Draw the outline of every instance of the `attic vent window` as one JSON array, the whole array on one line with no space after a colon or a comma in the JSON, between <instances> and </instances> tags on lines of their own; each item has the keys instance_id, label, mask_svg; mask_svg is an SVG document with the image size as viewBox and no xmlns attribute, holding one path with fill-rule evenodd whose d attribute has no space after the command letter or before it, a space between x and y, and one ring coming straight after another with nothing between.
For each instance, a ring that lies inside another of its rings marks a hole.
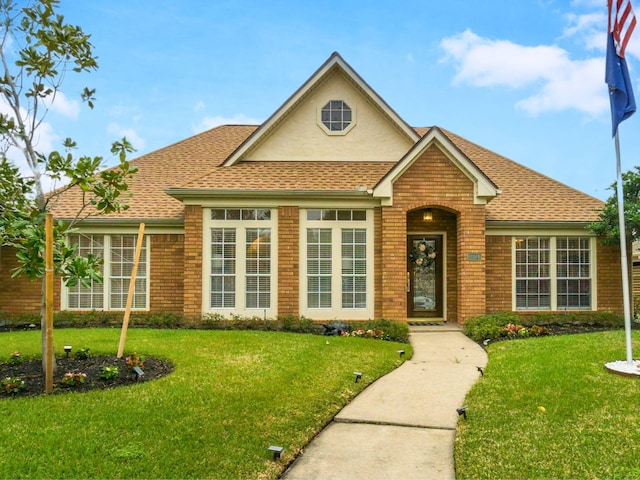
<instances>
[{"instance_id":1,"label":"attic vent window","mask_svg":"<svg viewBox=\"0 0 640 480\"><path fill-rule=\"evenodd\" d=\"M352 110L343 100L331 100L321 110L321 121L323 126L330 132L337 132L346 133L354 119Z\"/></svg>"}]
</instances>

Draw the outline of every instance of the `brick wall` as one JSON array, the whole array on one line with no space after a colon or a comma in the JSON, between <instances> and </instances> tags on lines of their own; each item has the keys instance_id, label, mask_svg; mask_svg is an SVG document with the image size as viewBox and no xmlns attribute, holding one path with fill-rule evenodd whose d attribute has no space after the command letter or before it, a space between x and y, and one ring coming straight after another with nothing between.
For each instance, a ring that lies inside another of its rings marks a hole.
<instances>
[{"instance_id":1,"label":"brick wall","mask_svg":"<svg viewBox=\"0 0 640 480\"><path fill-rule=\"evenodd\" d=\"M447 237L455 240L455 248L449 246L448 254L454 257L448 259L447 295L448 319L462 323L469 317L485 312L485 208L481 205L474 205L474 187L472 182L435 146L428 149L395 183L393 206L382 208L382 261L384 269L382 273L382 313L385 318L406 321L406 258L407 212L428 207L449 212L454 215L449 218L452 223L454 217L456 224L446 225L446 230L453 233ZM472 261L467 259L467 253L480 254L482 260Z\"/></svg>"},{"instance_id":2,"label":"brick wall","mask_svg":"<svg viewBox=\"0 0 640 480\"><path fill-rule=\"evenodd\" d=\"M486 241L486 258L487 300L487 313L493 313L503 312L512 310L512 251L511 236L487 236Z\"/></svg>"},{"instance_id":3,"label":"brick wall","mask_svg":"<svg viewBox=\"0 0 640 480\"><path fill-rule=\"evenodd\" d=\"M184 298L184 235L169 234L150 235L150 312L165 312L182 313Z\"/></svg>"},{"instance_id":4,"label":"brick wall","mask_svg":"<svg viewBox=\"0 0 640 480\"><path fill-rule=\"evenodd\" d=\"M299 208L294 206L287 206L278 208L278 314L299 316L299 244L300 240L299 233Z\"/></svg>"},{"instance_id":5,"label":"brick wall","mask_svg":"<svg viewBox=\"0 0 640 480\"><path fill-rule=\"evenodd\" d=\"M201 206L193 205L187 205L185 208L185 221L184 264L184 297L183 311L185 316L194 317L200 317L202 310L202 298L203 278L202 261L203 241L202 237L203 233L203 211Z\"/></svg>"},{"instance_id":6,"label":"brick wall","mask_svg":"<svg viewBox=\"0 0 640 480\"><path fill-rule=\"evenodd\" d=\"M0 312L11 314L19 314L23 313L34 314L39 314L41 309L43 282L40 278L31 282L27 277L23 276L12 278L13 271L18 265L16 257L16 250L10 247L2 247L0 250ZM59 311L60 301L61 281L59 277L55 277L54 284L54 310Z\"/></svg>"},{"instance_id":7,"label":"brick wall","mask_svg":"<svg viewBox=\"0 0 640 480\"><path fill-rule=\"evenodd\" d=\"M608 311L623 315L622 286L622 279L620 263L620 250L619 246L604 246L597 242L597 269L598 277L597 281L598 295L598 311Z\"/></svg>"}]
</instances>

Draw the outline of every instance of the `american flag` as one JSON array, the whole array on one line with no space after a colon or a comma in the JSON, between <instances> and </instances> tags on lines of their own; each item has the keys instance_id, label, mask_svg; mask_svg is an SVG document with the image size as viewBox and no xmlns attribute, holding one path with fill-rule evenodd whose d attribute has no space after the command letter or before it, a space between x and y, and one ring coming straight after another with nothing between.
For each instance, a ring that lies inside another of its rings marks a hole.
<instances>
[{"instance_id":1,"label":"american flag","mask_svg":"<svg viewBox=\"0 0 640 480\"><path fill-rule=\"evenodd\" d=\"M633 32L636 25L636 19L631 4L630 0L608 0L609 28L608 32L613 35L616 52L619 57L624 58L625 51L629 40Z\"/></svg>"}]
</instances>

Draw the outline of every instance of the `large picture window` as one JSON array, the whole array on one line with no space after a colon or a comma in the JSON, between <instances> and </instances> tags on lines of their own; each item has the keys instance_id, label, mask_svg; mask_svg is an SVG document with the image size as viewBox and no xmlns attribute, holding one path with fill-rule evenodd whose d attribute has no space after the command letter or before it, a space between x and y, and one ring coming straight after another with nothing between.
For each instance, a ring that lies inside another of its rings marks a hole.
<instances>
[{"instance_id":1,"label":"large picture window","mask_svg":"<svg viewBox=\"0 0 640 480\"><path fill-rule=\"evenodd\" d=\"M208 218L209 246L208 250L209 258L207 273L209 280L208 299L205 304L205 310L226 314L257 315L274 315L276 302L276 272L274 267L277 263L276 249L273 243L276 219L275 212L270 209L246 208L223 208L209 210Z\"/></svg>"},{"instance_id":2,"label":"large picture window","mask_svg":"<svg viewBox=\"0 0 640 480\"><path fill-rule=\"evenodd\" d=\"M137 235L96 235L74 234L68 237L69 245L76 245L78 254L85 257L90 254L104 260L100 270L103 275L103 284L91 280L88 286L78 285L66 288L66 308L72 310L124 310L126 306L134 260L137 241ZM139 260L136 276L132 308L136 310L148 310L148 268L147 241L144 240Z\"/></svg>"},{"instance_id":3,"label":"large picture window","mask_svg":"<svg viewBox=\"0 0 640 480\"><path fill-rule=\"evenodd\" d=\"M301 289L301 313L316 319L332 319L337 318L348 319L371 318L373 314L373 280L372 275L373 253L373 233L372 216L367 209L309 209L304 212L301 233L302 276Z\"/></svg>"},{"instance_id":4,"label":"large picture window","mask_svg":"<svg viewBox=\"0 0 640 480\"><path fill-rule=\"evenodd\" d=\"M517 310L572 310L593 308L592 275L593 277L592 242L590 237L569 236L555 237L529 237L515 237L515 306Z\"/></svg>"}]
</instances>

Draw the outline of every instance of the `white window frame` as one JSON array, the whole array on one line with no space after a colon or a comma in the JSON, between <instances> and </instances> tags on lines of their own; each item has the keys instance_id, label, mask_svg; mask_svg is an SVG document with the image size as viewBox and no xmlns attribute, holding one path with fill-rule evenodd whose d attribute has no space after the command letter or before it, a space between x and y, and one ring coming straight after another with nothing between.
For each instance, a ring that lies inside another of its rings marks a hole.
<instances>
[{"instance_id":1,"label":"white window frame","mask_svg":"<svg viewBox=\"0 0 640 480\"><path fill-rule=\"evenodd\" d=\"M87 237L100 236L104 238L103 247L103 281L102 285L103 303L103 308L81 308L69 306L69 296L70 290L62 281L61 309L65 310L76 311L88 311L92 310L107 311L124 311L127 307L119 308L112 308L111 303L111 290L112 286L111 263L111 248L113 236L132 236L137 238L137 233L124 232L122 233L90 233L84 232L77 234L73 234ZM151 269L150 262L150 237L145 235L143 240L145 256L143 262L147 269L142 269L138 266L136 281L143 278L146 280L144 293L145 299L145 305L142 307L137 307L132 303L132 310L139 311L148 311L150 307L150 273ZM139 291L135 294L140 295ZM125 277L116 277L119 279Z\"/></svg>"},{"instance_id":2,"label":"white window frame","mask_svg":"<svg viewBox=\"0 0 640 480\"><path fill-rule=\"evenodd\" d=\"M365 208L354 208L336 207L334 208L318 208L300 209L300 277L299 302L301 315L317 320L330 320L334 319L355 320L366 320L374 317L374 303L375 299L374 282L374 219L373 210ZM309 308L307 295L308 287L307 254L307 230L312 228L331 229L332 259L331 290L331 308ZM362 229L366 231L366 308L342 308L342 229ZM307 220L307 213L311 210L361 211L366 212L366 220Z\"/></svg>"},{"instance_id":3,"label":"white window frame","mask_svg":"<svg viewBox=\"0 0 640 480\"><path fill-rule=\"evenodd\" d=\"M512 240L512 310L520 312L534 312L538 311L543 312L566 311L578 312L581 311L593 311L597 310L597 249L596 238L592 237L587 234L573 234L575 233L564 234L559 232L551 234L544 232L531 233L513 234ZM549 238L550 242L550 276L550 304L549 308L518 308L516 287L517 283L516 270L516 243L518 239L529 237ZM591 305L587 307L572 308L568 307L558 307L558 294L557 283L558 279L557 270L557 242L558 238L587 238L589 241L590 263L589 267L591 287Z\"/></svg>"},{"instance_id":4,"label":"white window frame","mask_svg":"<svg viewBox=\"0 0 640 480\"><path fill-rule=\"evenodd\" d=\"M278 232L277 227L278 209L271 207L230 207L203 208L203 276L202 313L218 313L226 316L237 315L252 317L253 316L272 318L277 315L278 290ZM270 247L270 308L250 308L246 307L247 262L246 247L247 229L269 229L271 238ZM211 307L210 301L211 293L212 259L211 252L212 230L216 228L234 229L236 250L235 263L235 305L231 307ZM229 210L270 210L270 220L221 219L211 220L212 211Z\"/></svg>"}]
</instances>

